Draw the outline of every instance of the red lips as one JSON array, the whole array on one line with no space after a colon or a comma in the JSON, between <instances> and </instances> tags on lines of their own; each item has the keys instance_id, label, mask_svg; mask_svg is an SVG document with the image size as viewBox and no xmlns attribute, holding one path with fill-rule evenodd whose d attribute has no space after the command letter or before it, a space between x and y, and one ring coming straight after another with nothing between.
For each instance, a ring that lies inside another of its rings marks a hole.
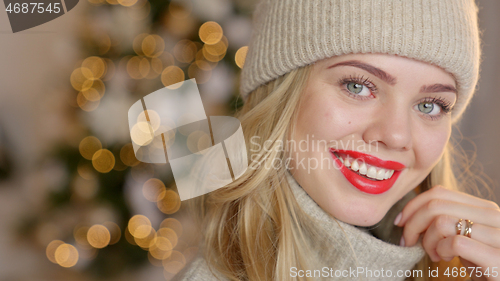
<instances>
[{"instance_id":1,"label":"red lips","mask_svg":"<svg viewBox=\"0 0 500 281\"><path fill-rule=\"evenodd\" d=\"M399 162L382 160L372 155L350 150L341 150L331 149L330 151L334 160L342 173L351 184L361 191L370 194L380 194L385 192L391 188L399 176L401 172L405 167L405 165ZM395 170L391 178L384 180L375 180L369 179L351 170L342 164L342 163L333 153L335 152L338 154L348 155L353 158L363 161L367 164L378 167L393 170Z\"/></svg>"}]
</instances>

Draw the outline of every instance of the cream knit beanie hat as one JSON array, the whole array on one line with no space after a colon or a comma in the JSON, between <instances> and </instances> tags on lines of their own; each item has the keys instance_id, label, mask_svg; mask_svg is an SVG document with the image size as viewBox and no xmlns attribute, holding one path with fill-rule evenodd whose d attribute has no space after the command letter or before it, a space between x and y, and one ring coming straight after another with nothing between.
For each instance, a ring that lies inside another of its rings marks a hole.
<instances>
[{"instance_id":1,"label":"cream knit beanie hat","mask_svg":"<svg viewBox=\"0 0 500 281\"><path fill-rule=\"evenodd\" d=\"M472 96L478 80L480 57L480 44L477 14L477 8L473 0L261 0L254 13L252 36L244 66L241 75L240 91L244 99L259 86L295 69L329 57L353 53L378 53L395 54L437 65L453 75L457 83L458 99L451 114L454 122L458 120Z\"/></svg>"}]
</instances>

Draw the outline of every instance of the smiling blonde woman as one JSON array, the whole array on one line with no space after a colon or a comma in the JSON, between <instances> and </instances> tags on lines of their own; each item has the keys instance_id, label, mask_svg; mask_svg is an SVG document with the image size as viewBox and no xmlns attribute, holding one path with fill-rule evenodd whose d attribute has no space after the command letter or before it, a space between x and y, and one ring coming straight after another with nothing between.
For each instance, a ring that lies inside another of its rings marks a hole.
<instances>
[{"instance_id":1,"label":"smiling blonde woman","mask_svg":"<svg viewBox=\"0 0 500 281\"><path fill-rule=\"evenodd\" d=\"M452 169L456 159L450 138L453 124L459 120L474 92L479 73L480 49L476 4L471 0L261 0L254 14L254 29L241 79L241 93L246 103L239 113L248 147L250 167L239 179L223 188L191 201L200 211L203 237L202 254L176 276L178 280L466 280L500 280L500 212L498 204L464 193L468 181L457 181Z\"/></svg>"}]
</instances>

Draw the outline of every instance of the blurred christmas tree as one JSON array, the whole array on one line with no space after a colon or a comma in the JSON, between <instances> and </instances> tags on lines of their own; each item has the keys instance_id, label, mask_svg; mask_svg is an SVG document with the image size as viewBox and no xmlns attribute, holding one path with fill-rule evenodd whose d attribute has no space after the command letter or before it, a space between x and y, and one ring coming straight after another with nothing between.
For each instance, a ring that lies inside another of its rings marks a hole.
<instances>
[{"instance_id":1,"label":"blurred christmas tree","mask_svg":"<svg viewBox=\"0 0 500 281\"><path fill-rule=\"evenodd\" d=\"M189 231L182 214L183 208L174 183L169 164L160 165L141 163L135 158L131 143L127 117L128 108L137 100L163 87L192 78L198 83L207 115L230 115L241 106L238 91L239 72L247 52L246 42L250 39L251 23L249 16L254 5L253 1L195 0L174 1L154 0L89 0L79 31L84 57L67 78L73 108L68 113L82 133L72 142L54 145L54 151L48 159L63 166L65 175L47 199L47 207L41 212L25 218L18 229L24 238L46 252L47 258L60 266L92 274L97 279L107 279L121 275L124 269L130 269L148 262L164 268L165 279L169 279L191 259L197 250L193 243L196 239Z\"/></svg>"}]
</instances>

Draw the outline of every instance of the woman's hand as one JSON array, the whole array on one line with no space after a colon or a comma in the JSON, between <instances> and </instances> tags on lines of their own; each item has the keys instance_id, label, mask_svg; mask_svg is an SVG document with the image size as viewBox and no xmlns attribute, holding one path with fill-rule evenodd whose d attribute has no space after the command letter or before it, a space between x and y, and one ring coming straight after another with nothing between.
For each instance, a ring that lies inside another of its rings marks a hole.
<instances>
[{"instance_id":1,"label":"woman's hand","mask_svg":"<svg viewBox=\"0 0 500 281\"><path fill-rule=\"evenodd\" d=\"M471 275L468 268L467 276L471 276L473 280L500 280L500 208L496 203L461 192L446 189L441 186L436 186L409 201L401 213L395 220L395 224L404 228L401 244L403 246L412 246L417 243L421 234L423 234L422 244L432 261L436 262L440 260L451 261L455 256L459 256L462 263L465 267L477 267ZM459 219L462 219L462 230L466 227L465 219L473 222L471 238L464 235L457 235L456 228ZM439 275L443 275L445 269L440 269ZM449 271L450 275L452 267Z\"/></svg>"}]
</instances>

